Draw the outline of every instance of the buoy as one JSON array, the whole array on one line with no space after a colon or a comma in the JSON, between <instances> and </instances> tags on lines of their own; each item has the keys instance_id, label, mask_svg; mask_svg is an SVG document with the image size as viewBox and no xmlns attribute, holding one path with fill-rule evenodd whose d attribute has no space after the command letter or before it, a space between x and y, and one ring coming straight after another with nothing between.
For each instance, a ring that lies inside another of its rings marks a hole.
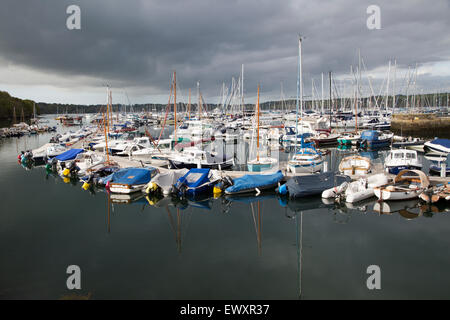
<instances>
[{"instance_id":1,"label":"buoy","mask_svg":"<svg viewBox=\"0 0 450 320\"><path fill-rule=\"evenodd\" d=\"M90 184L86 182L85 181L83 185L82 186L82 187L84 190L88 190L90 186Z\"/></svg>"},{"instance_id":2,"label":"buoy","mask_svg":"<svg viewBox=\"0 0 450 320\"><path fill-rule=\"evenodd\" d=\"M62 173L64 177L65 176L68 176L70 174L70 170L67 168L65 169L64 169Z\"/></svg>"}]
</instances>

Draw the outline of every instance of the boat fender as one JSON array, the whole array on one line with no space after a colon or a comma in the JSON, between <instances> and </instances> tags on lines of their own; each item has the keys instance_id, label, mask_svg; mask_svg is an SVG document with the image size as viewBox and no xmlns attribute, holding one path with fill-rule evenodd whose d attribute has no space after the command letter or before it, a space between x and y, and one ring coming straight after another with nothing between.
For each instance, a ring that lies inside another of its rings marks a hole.
<instances>
[{"instance_id":1,"label":"boat fender","mask_svg":"<svg viewBox=\"0 0 450 320\"><path fill-rule=\"evenodd\" d=\"M67 168L65 168L62 172L63 176L67 177L70 173L70 170Z\"/></svg>"},{"instance_id":2,"label":"boat fender","mask_svg":"<svg viewBox=\"0 0 450 320\"><path fill-rule=\"evenodd\" d=\"M90 188L90 184L88 182L84 182L82 186L82 189L87 190Z\"/></svg>"},{"instance_id":3,"label":"boat fender","mask_svg":"<svg viewBox=\"0 0 450 320\"><path fill-rule=\"evenodd\" d=\"M145 191L148 194L157 190L158 186L157 187L156 183L152 182L151 181Z\"/></svg>"},{"instance_id":4,"label":"boat fender","mask_svg":"<svg viewBox=\"0 0 450 320\"><path fill-rule=\"evenodd\" d=\"M108 191L110 191L110 181L108 181L105 186L105 189Z\"/></svg>"},{"instance_id":5,"label":"boat fender","mask_svg":"<svg viewBox=\"0 0 450 320\"><path fill-rule=\"evenodd\" d=\"M222 193L222 189L216 186L214 186L213 191L214 196L219 195Z\"/></svg>"},{"instance_id":6,"label":"boat fender","mask_svg":"<svg viewBox=\"0 0 450 320\"><path fill-rule=\"evenodd\" d=\"M284 195L288 193L288 190L286 185L284 184L285 185L281 185L278 189L279 194Z\"/></svg>"}]
</instances>

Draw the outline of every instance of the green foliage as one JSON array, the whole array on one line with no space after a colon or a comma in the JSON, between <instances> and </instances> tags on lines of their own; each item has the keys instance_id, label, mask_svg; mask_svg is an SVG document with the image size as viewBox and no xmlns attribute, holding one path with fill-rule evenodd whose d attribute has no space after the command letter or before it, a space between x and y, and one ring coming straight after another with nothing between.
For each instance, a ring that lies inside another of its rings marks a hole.
<instances>
[{"instance_id":1,"label":"green foliage","mask_svg":"<svg viewBox=\"0 0 450 320\"><path fill-rule=\"evenodd\" d=\"M16 117L17 121L21 121L22 109L23 111L24 119L32 117L33 113L33 107L34 101L30 100L24 100L10 96L8 92L0 91L0 119L13 119L14 110L15 108Z\"/></svg>"}]
</instances>

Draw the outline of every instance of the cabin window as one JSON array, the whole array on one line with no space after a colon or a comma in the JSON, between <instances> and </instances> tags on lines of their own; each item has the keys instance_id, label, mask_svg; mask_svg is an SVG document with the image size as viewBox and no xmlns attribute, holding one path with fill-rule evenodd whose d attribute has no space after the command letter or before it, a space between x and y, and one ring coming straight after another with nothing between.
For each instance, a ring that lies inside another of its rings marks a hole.
<instances>
[{"instance_id":1,"label":"cabin window","mask_svg":"<svg viewBox=\"0 0 450 320\"><path fill-rule=\"evenodd\" d=\"M398 153L394 154L394 156L395 159L399 159L403 158L403 154L401 153Z\"/></svg>"}]
</instances>

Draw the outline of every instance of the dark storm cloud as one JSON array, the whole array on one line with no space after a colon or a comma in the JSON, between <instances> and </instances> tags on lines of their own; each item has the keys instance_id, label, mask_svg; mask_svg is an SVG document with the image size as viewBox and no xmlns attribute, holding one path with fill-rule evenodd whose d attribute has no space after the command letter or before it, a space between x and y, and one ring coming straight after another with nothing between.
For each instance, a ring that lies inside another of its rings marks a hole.
<instances>
[{"instance_id":1,"label":"dark storm cloud","mask_svg":"<svg viewBox=\"0 0 450 320\"><path fill-rule=\"evenodd\" d=\"M261 83L264 93L276 94L283 80L286 96L295 95L297 42L297 33L306 36L303 47L305 87L309 86L311 77L319 78L321 73L331 70L336 73L348 72L351 64L357 65L357 52L359 48L368 68L375 68L387 64L389 59L397 59L400 68L424 62L450 61L450 39L449 0L435 0L432 5L427 1L348 0L334 1L253 1L186 1L118 1L114 0L64 1L59 0L33 1L3 0L0 16L0 57L10 63L66 77L85 76L92 78L88 85L99 86L107 82L117 86L148 88L150 94L166 93L172 70L176 70L183 88L194 87L198 79L206 95L217 95L222 81L230 81L232 75L239 76L241 64L245 64L245 91L255 93L257 83ZM66 30L66 7L72 3L81 7L81 30ZM366 26L366 8L373 3L381 7L381 30L369 30Z\"/></svg>"}]
</instances>

